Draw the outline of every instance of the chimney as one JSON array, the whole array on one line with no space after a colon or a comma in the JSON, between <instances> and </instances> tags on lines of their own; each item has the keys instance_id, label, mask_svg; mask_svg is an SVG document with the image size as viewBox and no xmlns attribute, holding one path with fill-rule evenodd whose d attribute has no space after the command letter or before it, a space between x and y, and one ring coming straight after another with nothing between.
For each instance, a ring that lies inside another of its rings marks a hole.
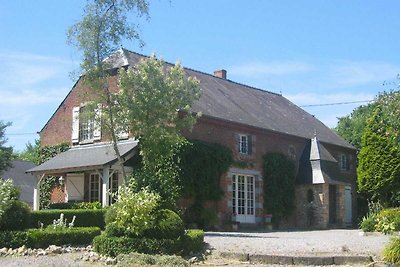
<instances>
[{"instance_id":1,"label":"chimney","mask_svg":"<svg viewBox=\"0 0 400 267\"><path fill-rule=\"evenodd\" d=\"M227 73L228 72L224 69L219 69L221 70L215 70L214 72L214 76L224 79L226 79Z\"/></svg>"}]
</instances>

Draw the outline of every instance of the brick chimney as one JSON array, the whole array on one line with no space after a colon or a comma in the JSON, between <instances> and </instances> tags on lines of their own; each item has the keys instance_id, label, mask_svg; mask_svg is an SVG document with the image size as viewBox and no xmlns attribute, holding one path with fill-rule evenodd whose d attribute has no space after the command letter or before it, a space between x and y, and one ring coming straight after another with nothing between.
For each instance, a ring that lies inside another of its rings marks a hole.
<instances>
[{"instance_id":1,"label":"brick chimney","mask_svg":"<svg viewBox=\"0 0 400 267\"><path fill-rule=\"evenodd\" d=\"M215 70L214 72L214 76L224 79L226 79L227 73L228 72L224 69L219 69L221 70Z\"/></svg>"}]
</instances>

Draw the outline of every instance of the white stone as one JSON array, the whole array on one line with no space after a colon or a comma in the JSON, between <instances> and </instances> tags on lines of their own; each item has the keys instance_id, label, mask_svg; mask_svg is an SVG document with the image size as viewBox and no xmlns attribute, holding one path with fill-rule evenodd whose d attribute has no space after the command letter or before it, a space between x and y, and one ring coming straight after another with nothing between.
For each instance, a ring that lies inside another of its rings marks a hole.
<instances>
[{"instance_id":1,"label":"white stone","mask_svg":"<svg viewBox=\"0 0 400 267\"><path fill-rule=\"evenodd\" d=\"M107 257L107 259L105 261L106 265L115 265L117 263L117 259L115 258Z\"/></svg>"}]
</instances>

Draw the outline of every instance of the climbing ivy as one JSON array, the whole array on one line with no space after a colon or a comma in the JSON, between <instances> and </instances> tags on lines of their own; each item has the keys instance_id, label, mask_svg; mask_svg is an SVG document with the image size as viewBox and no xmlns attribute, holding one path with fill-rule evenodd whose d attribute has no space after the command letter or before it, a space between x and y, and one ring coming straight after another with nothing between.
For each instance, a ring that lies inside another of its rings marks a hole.
<instances>
[{"instance_id":1,"label":"climbing ivy","mask_svg":"<svg viewBox=\"0 0 400 267\"><path fill-rule=\"evenodd\" d=\"M51 189L58 184L58 179L54 176L45 176L41 182L40 187L40 209L44 209L49 208L50 202L51 193ZM57 145L47 146L43 146L39 145L36 162L39 164L41 164L46 161L60 153L69 150L69 143L62 143Z\"/></svg>"},{"instance_id":2,"label":"climbing ivy","mask_svg":"<svg viewBox=\"0 0 400 267\"><path fill-rule=\"evenodd\" d=\"M207 222L198 222L204 220L203 216L204 212L203 203L207 200L219 200L223 195L223 191L220 186L220 179L222 174L226 172L233 162L232 154L230 149L223 145L195 140L191 140L188 144L183 147L180 153L180 168L181 170L180 181L182 189L182 197L193 198L193 205L189 209L189 219L191 222L195 222L201 225Z\"/></svg>"},{"instance_id":3,"label":"climbing ivy","mask_svg":"<svg viewBox=\"0 0 400 267\"><path fill-rule=\"evenodd\" d=\"M294 208L295 186L295 178L294 163L284 155L279 153L268 153L263 156L264 172L264 207L267 213L272 214L274 223L279 224L280 221L290 215Z\"/></svg>"}]
</instances>

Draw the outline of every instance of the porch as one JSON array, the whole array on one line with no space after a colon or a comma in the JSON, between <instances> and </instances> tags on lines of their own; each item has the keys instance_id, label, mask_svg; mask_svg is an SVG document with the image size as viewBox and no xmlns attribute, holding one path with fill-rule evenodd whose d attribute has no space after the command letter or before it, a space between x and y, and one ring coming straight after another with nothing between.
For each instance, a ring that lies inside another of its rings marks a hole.
<instances>
[{"instance_id":1,"label":"porch","mask_svg":"<svg viewBox=\"0 0 400 267\"><path fill-rule=\"evenodd\" d=\"M116 193L119 185L124 184L123 174L123 167L126 174L130 174L133 170L129 163L137 151L138 141L134 140L120 141L117 145L123 162L123 166L120 165L112 144L108 143L89 145L85 145L73 147L67 151L59 154L42 164L27 171L28 173L32 173L36 178L34 189L33 202L33 209L38 211L40 200L40 186L43 180L47 176L57 176L62 185L64 202L73 201L97 201L101 202L103 207L109 206L113 201L112 193Z\"/></svg>"}]
</instances>

